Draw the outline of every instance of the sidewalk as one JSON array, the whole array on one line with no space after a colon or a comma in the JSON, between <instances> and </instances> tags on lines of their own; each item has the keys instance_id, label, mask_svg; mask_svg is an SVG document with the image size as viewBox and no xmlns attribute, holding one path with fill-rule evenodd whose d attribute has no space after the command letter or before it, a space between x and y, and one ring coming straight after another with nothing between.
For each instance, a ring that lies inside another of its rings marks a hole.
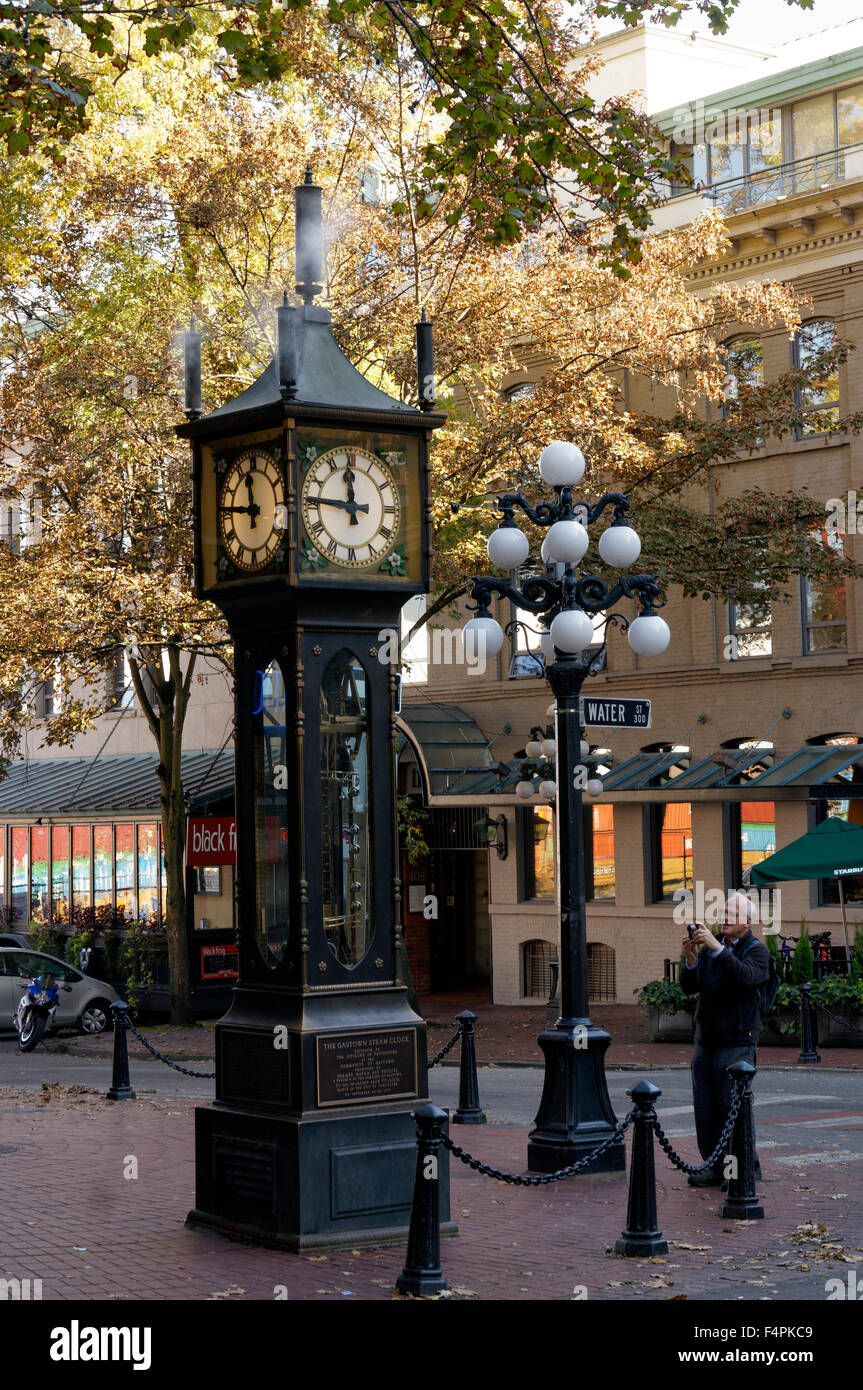
<instances>
[{"instance_id":1,"label":"sidewalk","mask_svg":"<svg viewBox=\"0 0 863 1390\"><path fill-rule=\"evenodd\" d=\"M468 1008L476 1014L477 1059L480 1065L543 1064L537 1037L547 1026L545 1007L492 1006L484 991L470 990L442 995L419 996L420 1010L429 1027L429 1057L436 1055L455 1032L457 1015ZM606 1067L627 1069L689 1067L692 1045L648 1043L645 1011L637 1005L592 1004L591 1020L610 1034L612 1040L606 1056ZM214 1019L185 1030L149 1025L142 1029L150 1044L173 1059L214 1062ZM48 1041L45 1049L83 1056L109 1056L113 1045L111 1033L97 1038L68 1035ZM759 1067L797 1067L799 1046L770 1046L759 1049ZM821 1067L863 1068L863 1048L834 1048L823 1048ZM130 1033L130 1054L145 1053L141 1045ZM444 1064L458 1064L458 1047L449 1054Z\"/></svg>"},{"instance_id":2,"label":"sidewalk","mask_svg":"<svg viewBox=\"0 0 863 1390\"><path fill-rule=\"evenodd\" d=\"M0 1152L6 1173L6 1191L27 1192L0 1207L0 1278L41 1278L45 1300L268 1300L284 1285L291 1300L389 1300L406 1255L403 1246L294 1256L183 1228L194 1199L193 1102L142 1099L112 1105L89 1088L46 1086L42 1093L0 1088ZM860 1163L788 1171L766 1159L761 1193L767 1219L747 1224L719 1218L720 1192L694 1189L657 1153L659 1225L670 1245L668 1257L632 1260L607 1253L626 1221L627 1176L596 1174L538 1188L514 1189L481 1176L452 1159L452 1213L460 1233L443 1243L442 1261L452 1297L488 1300L719 1300L826 1299L825 1281L863 1267L863 1176ZM482 1158L516 1173L524 1170L527 1130L520 1127L453 1128L454 1140ZM696 1159L693 1138L677 1141L684 1158ZM129 1178L130 1158L137 1159L137 1178Z\"/></svg>"}]
</instances>

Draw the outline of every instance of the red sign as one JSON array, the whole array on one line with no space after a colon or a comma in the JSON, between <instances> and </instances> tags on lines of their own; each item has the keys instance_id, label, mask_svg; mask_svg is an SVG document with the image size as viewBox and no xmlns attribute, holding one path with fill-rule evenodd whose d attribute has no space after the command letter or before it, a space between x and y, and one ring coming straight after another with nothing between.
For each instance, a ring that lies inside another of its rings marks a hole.
<instances>
[{"instance_id":1,"label":"red sign","mask_svg":"<svg viewBox=\"0 0 863 1390\"><path fill-rule=\"evenodd\" d=\"M233 944L219 945L201 945L201 979L238 978L237 960L237 946Z\"/></svg>"},{"instance_id":2,"label":"red sign","mask_svg":"<svg viewBox=\"0 0 863 1390\"><path fill-rule=\"evenodd\" d=\"M234 817L191 817L188 822L187 863L189 867L203 866L232 865L236 864L236 823Z\"/></svg>"}]
</instances>

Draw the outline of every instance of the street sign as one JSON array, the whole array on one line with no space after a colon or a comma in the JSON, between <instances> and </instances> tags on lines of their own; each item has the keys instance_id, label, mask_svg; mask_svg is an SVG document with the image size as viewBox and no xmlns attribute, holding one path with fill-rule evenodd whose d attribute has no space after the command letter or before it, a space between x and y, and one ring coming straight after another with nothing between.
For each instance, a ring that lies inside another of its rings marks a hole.
<instances>
[{"instance_id":1,"label":"street sign","mask_svg":"<svg viewBox=\"0 0 863 1390\"><path fill-rule=\"evenodd\" d=\"M597 698L582 696L580 700L582 725L589 726L639 728L649 728L651 721L651 701L642 699Z\"/></svg>"}]
</instances>

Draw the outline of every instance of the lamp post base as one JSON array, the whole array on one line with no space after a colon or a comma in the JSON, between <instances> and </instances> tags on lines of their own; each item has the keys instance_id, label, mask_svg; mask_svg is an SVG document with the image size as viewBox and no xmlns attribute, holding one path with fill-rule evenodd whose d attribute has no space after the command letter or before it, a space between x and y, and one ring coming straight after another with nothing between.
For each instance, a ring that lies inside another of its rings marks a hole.
<instances>
[{"instance_id":1,"label":"lamp post base","mask_svg":"<svg viewBox=\"0 0 863 1390\"><path fill-rule=\"evenodd\" d=\"M555 1028L541 1034L538 1041L545 1058L545 1079L535 1128L528 1137L528 1171L550 1173L578 1161L610 1137L617 1125L608 1093L604 1069L604 1057L611 1040L609 1035L585 1019L560 1020ZM582 1171L588 1172L616 1172L625 1170L625 1144L621 1138Z\"/></svg>"}]
</instances>

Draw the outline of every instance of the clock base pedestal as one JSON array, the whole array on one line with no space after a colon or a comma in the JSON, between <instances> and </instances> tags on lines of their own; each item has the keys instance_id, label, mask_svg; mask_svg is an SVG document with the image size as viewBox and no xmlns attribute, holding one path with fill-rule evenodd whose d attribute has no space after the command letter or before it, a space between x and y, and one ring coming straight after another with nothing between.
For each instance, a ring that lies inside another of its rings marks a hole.
<instances>
[{"instance_id":1,"label":"clock base pedestal","mask_svg":"<svg viewBox=\"0 0 863 1390\"><path fill-rule=\"evenodd\" d=\"M424 1023L408 1006L403 987L363 991L363 998L339 994L274 995L238 987L229 1013L216 1027L216 1102L195 1111L196 1203L186 1222L265 1245L297 1251L407 1242L416 1169L416 1110L428 1103ZM456 1233L450 1220L448 1163L440 1163L441 1233Z\"/></svg>"},{"instance_id":2,"label":"clock base pedestal","mask_svg":"<svg viewBox=\"0 0 863 1390\"><path fill-rule=\"evenodd\" d=\"M300 1118L242 1111L221 1105L195 1110L196 1206L187 1216L187 1226L206 1228L262 1245L296 1251L405 1243L408 1235L416 1162L416 1126L411 1114L417 1102L408 1109L372 1114ZM456 1234L457 1226L449 1220L449 1165L440 1164L441 1235Z\"/></svg>"}]
</instances>

